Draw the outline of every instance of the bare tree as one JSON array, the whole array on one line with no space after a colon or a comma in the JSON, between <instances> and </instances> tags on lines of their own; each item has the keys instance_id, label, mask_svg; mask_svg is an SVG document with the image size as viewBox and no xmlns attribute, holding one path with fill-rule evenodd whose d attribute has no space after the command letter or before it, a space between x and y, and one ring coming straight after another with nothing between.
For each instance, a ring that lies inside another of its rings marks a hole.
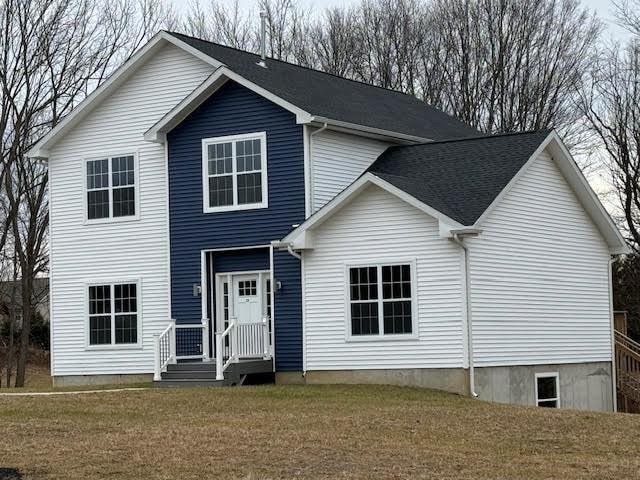
<instances>
[{"instance_id":1,"label":"bare tree","mask_svg":"<svg viewBox=\"0 0 640 480\"><path fill-rule=\"evenodd\" d=\"M577 0L544 0L533 2L526 0L434 0L431 7L429 32L441 40L428 42L424 56L435 57L428 67L439 72L436 77L446 79L444 96L439 88L434 99L426 88L422 93L426 101L438 105L459 118L485 132L503 132L558 127L571 140L575 140L581 112L576 106L575 99L583 87L601 26L597 18L584 9Z\"/></svg>"},{"instance_id":2,"label":"bare tree","mask_svg":"<svg viewBox=\"0 0 640 480\"><path fill-rule=\"evenodd\" d=\"M10 219L0 230L0 242L4 231L4 248L11 247L19 270L22 313L20 347L15 386L24 386L31 320L33 312L33 284L36 277L46 271L47 259L48 200L47 196L48 174L45 166L24 158L29 146L49 128L56 125L73 107L106 78L116 65L127 59L151 33L155 33L162 21L160 15L165 13L160 0L116 0L99 4L89 0L6 0L0 4L0 124L2 179L0 198L5 217Z\"/></svg>"},{"instance_id":3,"label":"bare tree","mask_svg":"<svg viewBox=\"0 0 640 480\"><path fill-rule=\"evenodd\" d=\"M618 16L626 19L625 24L631 32L638 31L625 46L615 44L605 49L591 70L592 80L590 89L582 96L580 104L592 130L599 140L604 153L604 162L610 174L610 178L622 213L622 222L630 244L636 251L640 253L640 28L639 17L631 15L629 11L621 9ZM620 8L629 8L629 4L625 2Z\"/></svg>"},{"instance_id":4,"label":"bare tree","mask_svg":"<svg viewBox=\"0 0 640 480\"><path fill-rule=\"evenodd\" d=\"M201 2L194 0L190 3L188 12L176 22L175 28L189 35L237 48L247 50L255 50L257 39L251 12L243 14L237 0L230 7L212 0L204 8Z\"/></svg>"}]
</instances>

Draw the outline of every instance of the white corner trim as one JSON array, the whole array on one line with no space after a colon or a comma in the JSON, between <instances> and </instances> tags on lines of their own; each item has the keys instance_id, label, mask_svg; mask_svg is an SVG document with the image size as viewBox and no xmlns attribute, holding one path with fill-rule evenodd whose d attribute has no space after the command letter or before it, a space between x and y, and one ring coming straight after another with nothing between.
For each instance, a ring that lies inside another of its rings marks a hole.
<instances>
[{"instance_id":1,"label":"white corner trim","mask_svg":"<svg viewBox=\"0 0 640 480\"><path fill-rule=\"evenodd\" d=\"M398 188L368 171L320 209L301 225L287 235L282 241L283 244L291 244L306 231L317 227L346 205L360 193L369 185L375 185L394 195L414 207L435 218L440 222L447 224L447 228L463 228L463 225Z\"/></svg>"},{"instance_id":2,"label":"white corner trim","mask_svg":"<svg viewBox=\"0 0 640 480\"><path fill-rule=\"evenodd\" d=\"M554 129L541 143L527 161L482 214L472 227L480 228L495 208L500 203L527 171L545 149L549 148L552 152L553 160L578 198L580 202L594 222L605 239L612 254L629 252L626 242L611 217L602 204L584 176L582 172L559 136Z\"/></svg>"}]
</instances>

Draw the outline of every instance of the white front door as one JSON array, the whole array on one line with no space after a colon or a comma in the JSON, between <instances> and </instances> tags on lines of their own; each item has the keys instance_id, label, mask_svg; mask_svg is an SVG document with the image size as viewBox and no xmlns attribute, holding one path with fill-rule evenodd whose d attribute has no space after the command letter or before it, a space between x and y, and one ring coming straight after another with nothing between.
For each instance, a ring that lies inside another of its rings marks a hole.
<instances>
[{"instance_id":1,"label":"white front door","mask_svg":"<svg viewBox=\"0 0 640 480\"><path fill-rule=\"evenodd\" d=\"M242 275L233 276L233 285L234 315L237 319L238 323L255 323L261 321L262 317L261 286L259 282L259 276L256 274Z\"/></svg>"}]
</instances>

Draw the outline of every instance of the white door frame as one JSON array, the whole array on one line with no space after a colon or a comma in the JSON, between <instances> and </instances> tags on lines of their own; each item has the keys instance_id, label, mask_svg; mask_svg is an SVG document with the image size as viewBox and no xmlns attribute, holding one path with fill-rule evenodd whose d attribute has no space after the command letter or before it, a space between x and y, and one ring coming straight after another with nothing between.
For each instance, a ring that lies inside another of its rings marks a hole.
<instances>
[{"instance_id":1,"label":"white door frame","mask_svg":"<svg viewBox=\"0 0 640 480\"><path fill-rule=\"evenodd\" d=\"M241 276L253 275L258 277L257 287L259 294L259 300L261 307L261 312L264 313L267 306L266 297L266 280L271 280L271 300L270 311L266 313L270 316L271 330L271 354L273 357L273 334L274 330L273 301L274 287L272 278L272 274L270 270L250 270L248 271L243 271L221 272L215 273L215 293L211 293L215 306L215 314L213 317L213 334L224 331L224 315L223 290L222 285L226 281L228 285L229 305L229 318L233 317L235 305L234 304L234 277Z\"/></svg>"}]
</instances>

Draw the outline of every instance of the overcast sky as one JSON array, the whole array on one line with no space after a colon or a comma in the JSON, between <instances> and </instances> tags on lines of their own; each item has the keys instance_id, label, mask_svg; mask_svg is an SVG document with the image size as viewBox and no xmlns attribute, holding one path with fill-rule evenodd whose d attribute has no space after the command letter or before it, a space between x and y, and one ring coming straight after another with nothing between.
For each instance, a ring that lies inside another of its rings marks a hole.
<instances>
[{"instance_id":1,"label":"overcast sky","mask_svg":"<svg viewBox=\"0 0 640 480\"><path fill-rule=\"evenodd\" d=\"M612 7L611 0L582 0L582 3L590 9L596 11L599 17L605 21L607 26L607 30L606 35L617 39L622 39L627 33L615 23L611 14ZM327 7L354 4L361 0L299 0L302 5L313 8L318 13ZM252 10L257 14L257 0L239 0L240 7L248 11ZM175 7L179 10L186 9L191 2L188 0L171 0ZM234 0L217 0L233 6ZM208 0L200 0L202 4L208 3Z\"/></svg>"}]
</instances>

